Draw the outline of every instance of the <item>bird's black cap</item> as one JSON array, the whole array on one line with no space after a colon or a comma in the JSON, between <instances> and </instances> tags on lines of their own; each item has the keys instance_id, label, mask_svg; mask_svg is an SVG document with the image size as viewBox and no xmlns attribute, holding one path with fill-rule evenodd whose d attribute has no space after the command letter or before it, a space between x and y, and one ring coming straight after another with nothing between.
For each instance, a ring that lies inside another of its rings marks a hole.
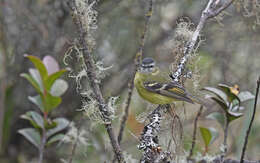
<instances>
[{"instance_id":1,"label":"bird's black cap","mask_svg":"<svg viewBox=\"0 0 260 163\"><path fill-rule=\"evenodd\" d=\"M144 58L142 61L142 66L144 66L144 67L148 65L154 65L155 63L154 59L150 58L146 57L148 58Z\"/></svg>"}]
</instances>

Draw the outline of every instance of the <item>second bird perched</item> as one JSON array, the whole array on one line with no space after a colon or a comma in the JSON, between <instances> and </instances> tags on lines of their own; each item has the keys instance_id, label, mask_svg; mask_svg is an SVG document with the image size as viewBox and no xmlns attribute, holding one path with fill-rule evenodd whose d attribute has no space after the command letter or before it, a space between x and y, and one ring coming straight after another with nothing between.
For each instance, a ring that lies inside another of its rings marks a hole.
<instances>
[{"instance_id":1,"label":"second bird perched","mask_svg":"<svg viewBox=\"0 0 260 163\"><path fill-rule=\"evenodd\" d=\"M168 104L172 103L176 101L185 101L190 103L194 103L195 101L194 97L187 92L180 84L175 83L165 80L166 81L161 81L161 79L159 69L156 65L154 60L151 58L144 58L141 65L138 70L135 76L134 83L137 90L140 96L144 99L154 104Z\"/></svg>"}]
</instances>

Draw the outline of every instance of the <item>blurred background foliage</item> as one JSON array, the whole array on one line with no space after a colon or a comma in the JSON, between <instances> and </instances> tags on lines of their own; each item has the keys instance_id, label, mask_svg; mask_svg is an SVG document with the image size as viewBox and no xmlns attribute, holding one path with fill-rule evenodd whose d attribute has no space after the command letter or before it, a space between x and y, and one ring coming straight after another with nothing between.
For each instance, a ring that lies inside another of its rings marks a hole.
<instances>
[{"instance_id":1,"label":"blurred background foliage","mask_svg":"<svg viewBox=\"0 0 260 163\"><path fill-rule=\"evenodd\" d=\"M25 72L32 65L22 56L27 53L42 58L47 55L53 56L62 66L64 54L78 35L65 0L0 0L0 117L0 132L1 144L0 163L22 163L35 162L37 155L33 146L17 133L18 129L30 126L27 122L18 117L29 110L33 110L35 106L27 100L27 96L35 94L34 90L26 81L19 77L20 73ZM201 36L202 40L193 68L195 79L186 82L187 89L201 97L200 88L207 86L215 86L219 83L230 85L238 84L241 90L255 91L255 83L260 71L260 49L259 2L255 0L237 0L234 4L217 17L208 21ZM105 67L111 66L101 84L104 95L107 99L111 96L119 96L114 125L117 133L127 91L127 85L133 70L133 60L138 49L140 38L144 24L144 14L147 9L147 2L143 0L99 0L98 13L98 28L94 35L96 42L94 53L96 59L102 61ZM177 27L182 20L191 23L191 27L195 27L199 20L201 12L207 1L181 0L155 0L153 14L149 28L143 56L155 58L160 67L167 71L171 63L174 63L176 57L174 51L176 40L175 36ZM78 111L82 105L80 95L76 93L76 83L73 79L63 76L69 83L69 89L63 97L63 102L51 117L64 117L75 122L75 126L86 132L81 136L87 139L87 144L79 143L77 147L74 162L105 162L113 157L111 146L103 125L91 122L82 112ZM122 144L122 149L127 152L129 160L140 158L141 153L137 150L138 138L144 126L141 122L151 109L147 109L148 104L143 101L135 91L130 108L130 113ZM240 155L242 142L253 105L253 100L245 105L245 116L232 123L228 140L229 148L228 157L236 158ZM183 103L178 103L176 111L181 118L184 129L184 147L188 150L191 140L193 122L195 114L200 106ZM246 159L255 160L260 160L260 119L256 118L249 140ZM45 157L45 161L50 163L62 162L59 160L69 158L73 144L68 143L60 143L48 148ZM210 148L208 153L213 154L219 151L223 136L221 128L216 122L205 118L206 112L199 122L199 126L213 127L220 131L220 135ZM203 140L199 135L196 151L203 151ZM167 122L161 137L168 137ZM212 110L218 109L218 105L212 103ZM259 110L256 117L260 114Z\"/></svg>"}]
</instances>

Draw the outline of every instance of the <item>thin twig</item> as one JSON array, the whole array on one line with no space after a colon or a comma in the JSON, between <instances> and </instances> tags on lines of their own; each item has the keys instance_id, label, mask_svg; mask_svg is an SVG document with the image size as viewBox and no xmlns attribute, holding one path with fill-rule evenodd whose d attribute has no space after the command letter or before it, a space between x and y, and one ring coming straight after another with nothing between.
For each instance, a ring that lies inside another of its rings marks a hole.
<instances>
[{"instance_id":1,"label":"thin twig","mask_svg":"<svg viewBox=\"0 0 260 163\"><path fill-rule=\"evenodd\" d=\"M235 0L231 0L229 1L228 1L225 3L219 8L213 12L211 14L209 18L215 17L216 16L222 12L224 10L230 6Z\"/></svg>"},{"instance_id":2,"label":"thin twig","mask_svg":"<svg viewBox=\"0 0 260 163\"><path fill-rule=\"evenodd\" d=\"M135 66L133 74L131 77L131 80L128 85L128 93L125 107L124 108L124 114L121 121L120 126L118 137L118 143L120 144L122 140L123 136L123 134L126 122L128 118L129 110L132 97L134 86L134 78L139 66L143 55L143 51L148 28L151 16L152 16L153 1L151 0L149 2L149 7L148 11L145 15L145 21L144 30L141 36L140 41L140 46L135 58ZM113 162L115 162L115 158L114 156Z\"/></svg>"},{"instance_id":3,"label":"thin twig","mask_svg":"<svg viewBox=\"0 0 260 163\"><path fill-rule=\"evenodd\" d=\"M137 58L142 58L143 54L143 51L145 40L146 35L149 23L152 13L152 0L150 0L149 7L149 9L147 13L146 12L145 20L145 24L143 33L141 37L141 42L140 46L139 51L136 56L136 60L134 73L130 82L129 81L128 94L126 104L124 110L124 117L123 115L122 119L119 132L118 139L119 145L122 139L123 133L125 126L126 121L128 117L129 107L131 102L132 92L133 94L134 83L134 79L136 72L137 72L139 63L138 62L139 59Z\"/></svg>"},{"instance_id":4,"label":"thin twig","mask_svg":"<svg viewBox=\"0 0 260 163\"><path fill-rule=\"evenodd\" d=\"M77 6L75 0L74 0L69 3L69 4L71 8L74 13L74 18L75 22L74 23L76 24L79 35L79 42L83 48L83 54L85 59L87 70L86 70L88 78L89 78L90 85L92 89L95 96L95 99L98 101L99 105L99 109L102 115L102 118L105 123L104 124L110 140L112 146L115 154L116 155L119 162L119 163L124 162L125 162L118 142L113 131L113 129L111 123L111 119L109 118L108 107L102 94L99 84L96 82L97 76L95 69L94 61L90 52L87 39L88 35L88 33L84 27L83 28L83 23L80 21L82 21L78 12Z\"/></svg>"},{"instance_id":5,"label":"thin twig","mask_svg":"<svg viewBox=\"0 0 260 163\"><path fill-rule=\"evenodd\" d=\"M203 105L201 105L199 110L195 118L194 123L193 133L192 140L192 144L188 158L188 160L192 157L194 148L195 147L196 139L197 128L198 120L201 114L203 109Z\"/></svg>"},{"instance_id":6,"label":"thin twig","mask_svg":"<svg viewBox=\"0 0 260 163\"><path fill-rule=\"evenodd\" d=\"M126 122L128 118L129 110L132 96L134 85L132 82L132 79L130 83L129 81L128 90L128 94L126 104L124 108L124 114L121 121L120 128L118 136L118 143L120 144L123 137L123 134Z\"/></svg>"},{"instance_id":7,"label":"thin twig","mask_svg":"<svg viewBox=\"0 0 260 163\"><path fill-rule=\"evenodd\" d=\"M243 163L244 161L244 157L247 145L248 139L251 129L254 119L255 116L257 103L259 90L260 82L260 76L257 81L257 86L256 90L255 101L253 111L252 118L251 118L249 126L247 130L245 138L243 147L241 156L240 163Z\"/></svg>"}]
</instances>

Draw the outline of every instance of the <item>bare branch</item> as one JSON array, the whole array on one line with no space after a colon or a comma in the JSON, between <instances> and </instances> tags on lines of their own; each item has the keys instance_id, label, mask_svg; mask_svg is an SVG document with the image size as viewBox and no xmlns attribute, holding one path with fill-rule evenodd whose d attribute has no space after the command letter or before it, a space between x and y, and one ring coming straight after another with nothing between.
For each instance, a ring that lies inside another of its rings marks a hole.
<instances>
[{"instance_id":1,"label":"bare branch","mask_svg":"<svg viewBox=\"0 0 260 163\"><path fill-rule=\"evenodd\" d=\"M141 59L143 55L143 50L145 42L145 39L147 31L149 25L150 19L152 15L152 4L153 6L152 0L150 0L149 3L149 7L148 11L145 16L145 24L143 34L141 36L141 41L138 53L136 55L136 60L134 73L131 78L131 81L129 82L128 89L128 94L126 104L124 110L124 115L121 122L120 129L118 137L118 138L119 145L122 139L124 129L126 121L128 116L129 108L131 100L133 90L134 86L134 78L138 68L139 64L139 58Z\"/></svg>"},{"instance_id":2,"label":"bare branch","mask_svg":"<svg viewBox=\"0 0 260 163\"><path fill-rule=\"evenodd\" d=\"M159 105L148 117L150 122L145 126L141 135L140 140L138 147L141 150L143 150L143 155L140 161L141 163L152 162L156 163L163 162L167 162L168 156L169 158L170 153L166 151L164 152L162 151L160 146L159 144L159 140L158 136L160 129L161 116L162 116L160 112L162 110L166 107L166 108L171 106L168 105Z\"/></svg>"},{"instance_id":3,"label":"bare branch","mask_svg":"<svg viewBox=\"0 0 260 163\"><path fill-rule=\"evenodd\" d=\"M131 79L128 85L128 93L125 107L124 108L124 114L121 121L120 126L118 137L118 143L120 144L123 137L123 134L126 122L128 117L131 100L134 87L134 78L137 71L143 55L143 51L148 28L151 16L152 16L153 8L153 0L150 0L149 3L149 8L146 14L145 15L145 21L144 30L141 36L140 41L140 46L135 58L135 66L133 74L131 77ZM113 162L115 162L115 158L114 157Z\"/></svg>"},{"instance_id":4,"label":"bare branch","mask_svg":"<svg viewBox=\"0 0 260 163\"><path fill-rule=\"evenodd\" d=\"M217 16L219 14L224 10L230 6L235 0L230 0L225 3L220 7L211 13L211 17L210 15L209 18Z\"/></svg>"},{"instance_id":5,"label":"bare branch","mask_svg":"<svg viewBox=\"0 0 260 163\"><path fill-rule=\"evenodd\" d=\"M79 36L79 43L81 44L83 53L84 56L87 69L86 71L89 79L90 85L94 93L95 97L99 104L99 109L102 115L102 118L105 123L104 124L105 126L110 139L111 144L119 162L125 162L118 142L114 134L113 129L111 124L111 120L109 117L108 107L102 94L99 84L96 82L97 76L95 69L94 61L92 57L92 54L90 54L90 50L88 46L88 41L86 40L88 36L88 33L82 24L83 24L81 17L80 19L80 14L78 14L78 9L75 0L72 0L69 4L70 7L74 14L74 23L76 24Z\"/></svg>"},{"instance_id":6,"label":"bare branch","mask_svg":"<svg viewBox=\"0 0 260 163\"><path fill-rule=\"evenodd\" d=\"M256 109L258 97L260 82L260 76L257 81L257 86L256 90L255 101L254 105L253 112L250 122L249 126L247 130L245 138L243 147L240 161L242 163L244 162L244 157L247 145L248 139L251 129L254 119L256 113Z\"/></svg>"}]
</instances>

